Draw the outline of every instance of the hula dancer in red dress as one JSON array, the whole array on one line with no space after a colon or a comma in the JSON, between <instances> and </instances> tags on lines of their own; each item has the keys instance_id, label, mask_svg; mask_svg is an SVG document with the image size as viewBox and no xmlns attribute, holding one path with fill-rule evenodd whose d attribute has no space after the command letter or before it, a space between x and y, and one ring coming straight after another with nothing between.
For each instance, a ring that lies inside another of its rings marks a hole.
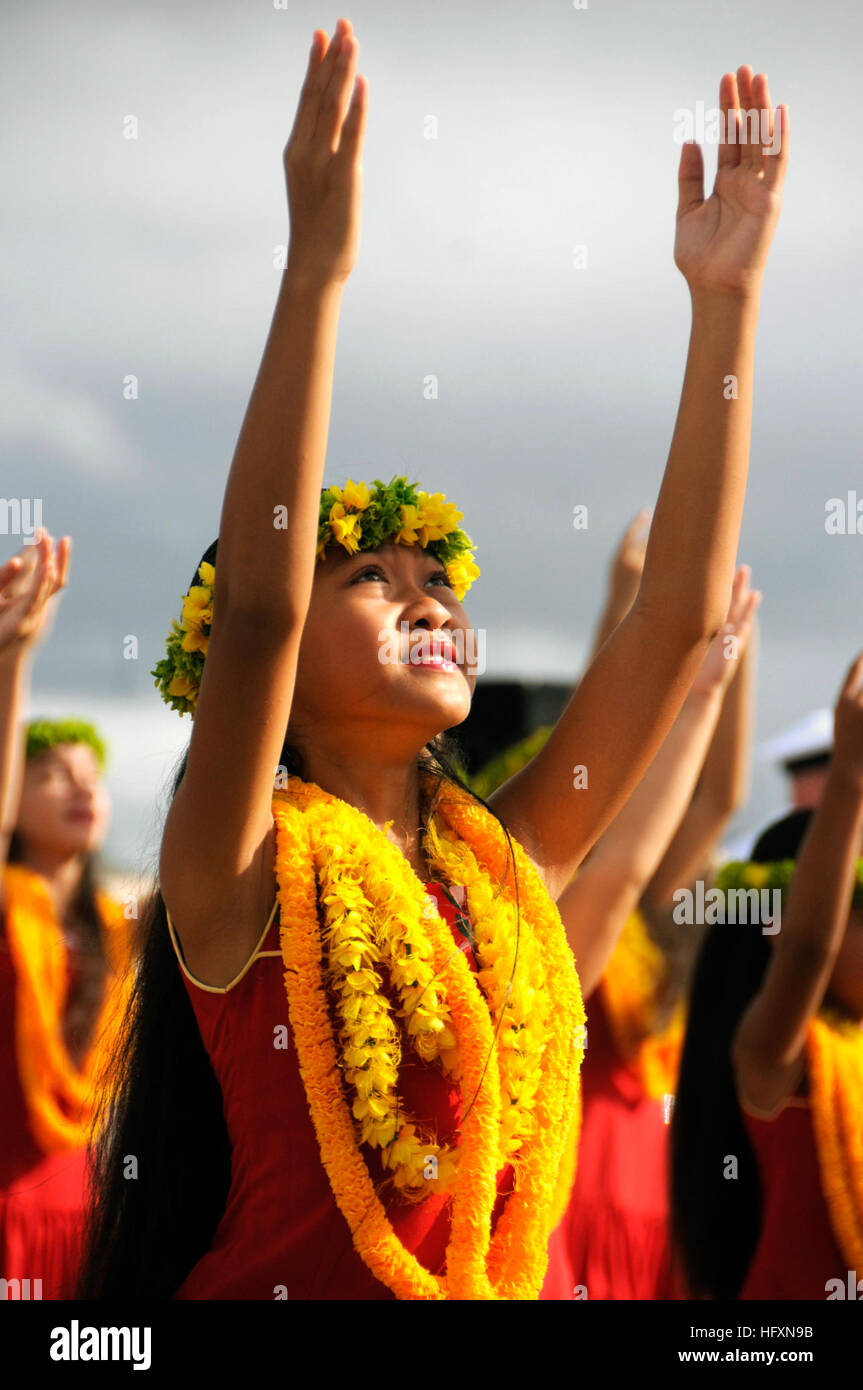
<instances>
[{"instance_id":1,"label":"hula dancer in red dress","mask_svg":"<svg viewBox=\"0 0 863 1390\"><path fill-rule=\"evenodd\" d=\"M793 812L761 834L749 864L729 863L716 879L729 905L711 927L698 959L672 1126L673 1222L691 1296L730 1299L844 1299L853 1270L855 1287L863 1262L863 860L863 662L861 655L850 668L836 706L834 754L819 808Z\"/></svg>"},{"instance_id":2,"label":"hula dancer in red dress","mask_svg":"<svg viewBox=\"0 0 863 1390\"><path fill-rule=\"evenodd\" d=\"M69 541L60 541L54 554L47 534L0 569L0 801L3 807L0 889L0 1213L0 1273L10 1297L52 1299L71 1297L76 1285L82 1240L86 1179L86 1145L97 1102L97 1086L122 998L116 978L122 968L123 917L121 908L95 887L93 856L105 832L109 801L101 778L106 749L94 728L80 721L35 721L22 733L19 723L33 648L50 610L49 598L65 584Z\"/></svg>"},{"instance_id":3,"label":"hula dancer in red dress","mask_svg":"<svg viewBox=\"0 0 863 1390\"><path fill-rule=\"evenodd\" d=\"M155 677L166 700L195 719L166 822L155 898L102 1146L83 1295L101 1298L537 1299L546 1269L551 1222L568 1197L577 1134L583 1012L578 980L555 903L585 854L633 792L669 730L727 609L747 474L755 306L744 285L759 274L778 210L784 153L759 189L743 178L736 201L694 212L701 155L687 146L680 173L686 228L677 252L693 291L693 335L681 409L651 536L639 600L594 661L542 751L484 804L458 778L444 733L467 718L477 672L464 596L479 572L454 505L403 478L322 487L341 295L358 256L367 82L356 75L357 41L344 20L330 43L318 29L285 160L291 221L290 252L267 345L228 477L219 536L198 567ZM739 400L725 401L715 385L729 370L739 376ZM124 1155L138 1156L137 1181L124 1180ZM573 767L588 760L589 786L573 783Z\"/></svg>"},{"instance_id":4,"label":"hula dancer in red dress","mask_svg":"<svg viewBox=\"0 0 863 1390\"><path fill-rule=\"evenodd\" d=\"M583 1067L583 1117L576 1179L566 1214L554 1236L543 1298L648 1299L676 1297L680 1287L672 1268L669 1228L668 1126L685 1026L685 997L700 936L694 928L684 934L670 920L674 888L708 872L716 844L731 815L744 800L750 756L753 660L750 629L761 594L749 592L749 567L738 569L726 624L716 638L672 730L636 792L591 853L558 904L577 963L586 1004L587 1042ZM627 530L612 564L607 602L594 646L597 651L631 607L640 583L644 557L643 512Z\"/></svg>"}]
</instances>

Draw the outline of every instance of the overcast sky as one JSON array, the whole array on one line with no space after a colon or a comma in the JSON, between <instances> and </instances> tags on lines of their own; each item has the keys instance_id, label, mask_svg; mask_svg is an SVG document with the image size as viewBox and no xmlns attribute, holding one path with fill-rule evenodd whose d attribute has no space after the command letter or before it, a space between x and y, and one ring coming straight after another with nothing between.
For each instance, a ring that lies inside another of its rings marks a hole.
<instances>
[{"instance_id":1,"label":"overcast sky","mask_svg":"<svg viewBox=\"0 0 863 1390\"><path fill-rule=\"evenodd\" d=\"M109 782L117 806L108 857L127 864L152 843L155 796L191 725L162 707L149 675L196 562L217 531L223 486L278 292L272 251L289 238L282 160L314 29L352 19L370 89L362 252L343 301L325 483L405 474L459 505L482 572L465 605L474 625L486 629L488 675L575 679L602 600L609 554L630 517L655 500L674 424L687 342L689 295L672 259L677 160L675 111L716 106L720 75L746 61L769 75L773 100L791 105L792 152L783 211L766 275L758 340L752 460L740 554L763 592L757 732L766 737L812 706L832 704L846 667L863 643L860 609L863 535L827 535L825 502L863 485L860 457L860 232L863 197L857 138L862 15L853 0L696 3L632 0L424 5L358 0L344 11L298 0L169 0L158 3L4 3L1 22L2 121L2 496L42 498L44 524L75 539L70 585L35 672L34 711L97 713L119 744ZM780 779L760 768L743 823L782 801ZM572 529L574 505L588 505L588 530ZM125 635L139 637L139 660L123 660ZM122 397L127 375L139 377L139 400ZM423 379L438 376L439 399L424 399ZM138 140L122 138L127 116L138 118ZM573 267L575 245L587 247L587 268ZM21 542L0 534L0 560ZM707 147L708 183L715 172L715 146Z\"/></svg>"}]
</instances>

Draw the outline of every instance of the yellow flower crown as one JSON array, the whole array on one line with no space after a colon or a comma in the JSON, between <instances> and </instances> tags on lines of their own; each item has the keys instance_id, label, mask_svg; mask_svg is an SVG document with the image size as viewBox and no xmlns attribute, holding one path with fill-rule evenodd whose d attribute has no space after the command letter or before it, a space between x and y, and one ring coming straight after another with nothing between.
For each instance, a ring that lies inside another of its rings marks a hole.
<instances>
[{"instance_id":1,"label":"yellow flower crown","mask_svg":"<svg viewBox=\"0 0 863 1390\"><path fill-rule=\"evenodd\" d=\"M386 484L376 479L372 485L348 479L344 488L335 485L321 490L316 561L322 559L328 546L339 544L350 554L378 549L387 542L410 545L419 544L437 558L445 569L459 603L481 572L473 559L473 540L456 524L463 515L442 493L428 494L399 475ZM199 584L192 584L184 598L180 623L174 618L166 644L166 654L150 672L164 701L179 712L194 715L212 621L215 566L203 560L198 569Z\"/></svg>"}]
</instances>

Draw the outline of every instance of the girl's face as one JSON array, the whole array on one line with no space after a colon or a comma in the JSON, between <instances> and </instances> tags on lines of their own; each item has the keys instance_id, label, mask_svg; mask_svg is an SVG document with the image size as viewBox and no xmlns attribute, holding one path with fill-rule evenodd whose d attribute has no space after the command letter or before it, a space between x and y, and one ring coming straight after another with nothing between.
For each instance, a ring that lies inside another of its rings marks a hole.
<instances>
[{"instance_id":1,"label":"girl's face","mask_svg":"<svg viewBox=\"0 0 863 1390\"><path fill-rule=\"evenodd\" d=\"M443 730L460 724L468 715L476 681L474 635L465 612L450 586L442 564L419 545L399 545L389 542L376 550L350 555L342 549L329 549L317 564L308 614L302 637L294 698L288 734L299 746L322 739L329 744L328 730L338 727L341 739L352 734L374 739L374 748L406 756ZM453 666L441 667L439 652L451 641ZM438 654L438 665L416 660Z\"/></svg>"},{"instance_id":2,"label":"girl's face","mask_svg":"<svg viewBox=\"0 0 863 1390\"><path fill-rule=\"evenodd\" d=\"M96 755L87 744L58 744L26 760L16 831L22 839L25 847L62 856L93 853L102 843L107 829L110 805L108 794L102 782Z\"/></svg>"},{"instance_id":3,"label":"girl's face","mask_svg":"<svg viewBox=\"0 0 863 1390\"><path fill-rule=\"evenodd\" d=\"M863 908L852 907L843 941L835 963L829 986L829 995L856 1018L863 1020Z\"/></svg>"}]
</instances>

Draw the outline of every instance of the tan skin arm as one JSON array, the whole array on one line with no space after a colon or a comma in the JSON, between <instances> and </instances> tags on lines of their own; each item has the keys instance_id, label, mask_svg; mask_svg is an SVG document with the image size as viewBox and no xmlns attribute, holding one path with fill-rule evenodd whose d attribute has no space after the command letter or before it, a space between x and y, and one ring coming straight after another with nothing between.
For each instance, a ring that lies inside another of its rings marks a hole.
<instances>
[{"instance_id":1,"label":"tan skin arm","mask_svg":"<svg viewBox=\"0 0 863 1390\"><path fill-rule=\"evenodd\" d=\"M698 146L684 145L679 176L680 193L675 257L690 286L693 310L692 331L678 419L648 541L642 584L631 610L599 650L541 751L488 799L538 863L551 896L557 901L584 857L641 780L676 718L708 647L723 622L734 569L749 459L754 347L761 279L778 213L788 151L787 111L781 106L781 154L764 156L759 144L720 145L719 168L712 197L703 199L703 164ZM738 83L743 107L771 110L766 78L744 67L722 79L719 100L730 121L739 120ZM730 374L737 378L737 399L725 399L723 385ZM585 765L589 785L575 787L573 771Z\"/></svg>"},{"instance_id":2,"label":"tan skin arm","mask_svg":"<svg viewBox=\"0 0 863 1390\"><path fill-rule=\"evenodd\" d=\"M847 929L856 862L863 833L863 659L860 655L847 673L835 710L834 755L823 794L799 855L779 933L774 938L771 959L761 988L742 1017L733 1043L732 1056L739 1096L761 1110L773 1111L787 1100L799 1082L805 1063L805 1042L809 1024L821 1006Z\"/></svg>"},{"instance_id":3,"label":"tan skin arm","mask_svg":"<svg viewBox=\"0 0 863 1390\"><path fill-rule=\"evenodd\" d=\"M52 597L66 584L71 548L70 537L64 537L55 545L49 533L43 531L35 537L33 546L26 546L0 569L0 816L0 870L7 863L10 840L18 817L25 758L23 715L27 702L32 661L37 643L47 630L53 613ZM3 901L2 873L0 874L0 909Z\"/></svg>"},{"instance_id":4,"label":"tan skin arm","mask_svg":"<svg viewBox=\"0 0 863 1390\"><path fill-rule=\"evenodd\" d=\"M708 865L726 825L747 798L752 748L755 671L757 648L757 624L753 623L749 640L739 656L737 669L725 694L720 716L695 793L676 834L645 891L645 897L658 908L670 902L678 888L693 881Z\"/></svg>"},{"instance_id":5,"label":"tan skin arm","mask_svg":"<svg viewBox=\"0 0 863 1390\"><path fill-rule=\"evenodd\" d=\"M291 226L289 254L270 331L229 474L221 517L211 633L184 777L167 816L160 859L160 883L190 969L207 983L225 986L246 961L274 897L274 830L271 811L275 772L291 712L300 644L314 578L320 496L327 444L338 321L344 287L357 258L360 237L363 139L367 109L367 83L356 73L358 46L347 21L340 20L330 44L324 31L316 30L294 125L284 153ZM287 507L288 529L274 527L275 508Z\"/></svg>"},{"instance_id":6,"label":"tan skin arm","mask_svg":"<svg viewBox=\"0 0 863 1390\"><path fill-rule=\"evenodd\" d=\"M724 655L723 644L729 634L737 637L739 651L745 651L760 594L749 591L747 570L738 570L726 625L713 643L681 711L663 745L638 787L595 847L584 866L558 900L558 909L576 962L583 995L587 998L598 984L628 916L634 910L687 805L719 719L725 693L732 680L734 668Z\"/></svg>"},{"instance_id":7,"label":"tan skin arm","mask_svg":"<svg viewBox=\"0 0 863 1390\"><path fill-rule=\"evenodd\" d=\"M606 602L598 626L588 664L590 665L605 642L630 610L638 592L643 572L649 529L649 522L653 511L645 507L632 521L623 536L612 559Z\"/></svg>"}]
</instances>

